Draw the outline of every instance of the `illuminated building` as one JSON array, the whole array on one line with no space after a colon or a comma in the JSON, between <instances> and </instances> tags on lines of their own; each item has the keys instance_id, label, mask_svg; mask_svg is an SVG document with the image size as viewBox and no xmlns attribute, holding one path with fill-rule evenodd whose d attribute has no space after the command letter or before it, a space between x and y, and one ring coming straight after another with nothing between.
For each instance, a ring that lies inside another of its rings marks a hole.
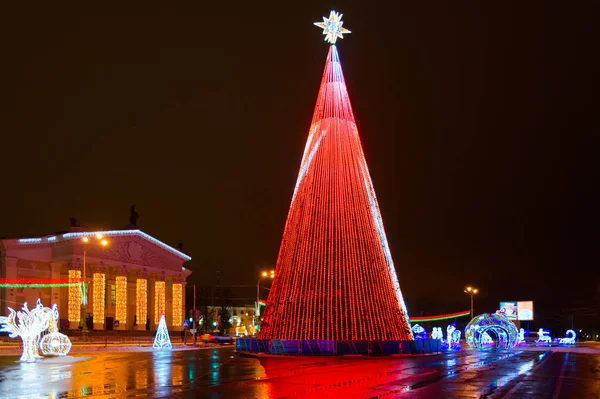
<instances>
[{"instance_id":1,"label":"illuminated building","mask_svg":"<svg viewBox=\"0 0 600 399\"><path fill-rule=\"evenodd\" d=\"M160 312L164 314L169 330L180 331L183 327L186 279L192 273L182 265L191 258L180 251L137 229L102 231L85 231L75 226L70 232L32 238L2 239L0 243L1 278L27 281L27 279L50 279L63 282L81 281L85 250L86 280L89 286L86 296L82 296L81 286L65 284L50 284L46 287L18 286L0 286L0 314L7 314L7 305L17 309L24 302L35 303L39 297L43 303L57 303L61 318L61 329L77 329L81 324L82 298L87 297L87 327L96 330L136 330L157 329ZM104 246L95 244L94 237L100 234L108 243ZM85 237L89 242L83 243Z\"/></svg>"}]
</instances>

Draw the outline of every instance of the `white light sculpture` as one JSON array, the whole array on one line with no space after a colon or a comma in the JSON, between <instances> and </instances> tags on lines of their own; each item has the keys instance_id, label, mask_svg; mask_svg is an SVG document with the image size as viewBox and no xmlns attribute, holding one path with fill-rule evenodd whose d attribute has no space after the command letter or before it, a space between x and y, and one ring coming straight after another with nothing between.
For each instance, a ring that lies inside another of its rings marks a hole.
<instances>
[{"instance_id":1,"label":"white light sculpture","mask_svg":"<svg viewBox=\"0 0 600 399\"><path fill-rule=\"evenodd\" d=\"M44 315L49 319L48 334L44 335L39 342L39 347L42 353L47 356L63 356L67 355L71 348L72 344L67 336L58 332L58 326L59 314L55 303L51 308L43 307Z\"/></svg>"},{"instance_id":2,"label":"white light sculpture","mask_svg":"<svg viewBox=\"0 0 600 399\"><path fill-rule=\"evenodd\" d=\"M517 345L524 346L522 345L526 345L526 343L524 335L524 329L522 328L520 328L517 339Z\"/></svg>"},{"instance_id":3,"label":"white light sculpture","mask_svg":"<svg viewBox=\"0 0 600 399\"><path fill-rule=\"evenodd\" d=\"M545 335L550 333L546 331L545 331L541 328L538 331L538 339L536 340L536 344L550 344L551 342L551 338L549 335Z\"/></svg>"},{"instance_id":4,"label":"white light sculpture","mask_svg":"<svg viewBox=\"0 0 600 399\"><path fill-rule=\"evenodd\" d=\"M38 346L37 340L42 332L48 328L49 322L48 317L45 317L43 307L38 299L36 306L31 310L28 309L26 301L20 311L15 312L12 308L8 307L10 312L8 316L0 316L0 331L9 333L9 337L13 338L20 336L23 342L23 352L20 361L25 362L35 362L37 357L39 357Z\"/></svg>"},{"instance_id":5,"label":"white light sculpture","mask_svg":"<svg viewBox=\"0 0 600 399\"><path fill-rule=\"evenodd\" d=\"M564 344L573 345L575 344L576 334L574 330L570 329L566 332L567 337L563 338L562 337L559 341L559 344Z\"/></svg>"},{"instance_id":6,"label":"white light sculpture","mask_svg":"<svg viewBox=\"0 0 600 399\"><path fill-rule=\"evenodd\" d=\"M432 328L431 339L438 339L443 340L443 335L441 327L434 327Z\"/></svg>"},{"instance_id":7,"label":"white light sculpture","mask_svg":"<svg viewBox=\"0 0 600 399\"><path fill-rule=\"evenodd\" d=\"M154 349L160 348L158 349L166 348L171 349L172 347L164 315L161 315L155 339L153 345Z\"/></svg>"},{"instance_id":8,"label":"white light sculpture","mask_svg":"<svg viewBox=\"0 0 600 399\"><path fill-rule=\"evenodd\" d=\"M338 38L342 39L344 34L352 33L347 29L342 27L343 23L341 19L343 15L332 10L330 13L329 18L323 17L323 22L315 22L314 25L319 27L323 29L323 33L325 36L324 40L330 42L328 43L334 44Z\"/></svg>"}]
</instances>

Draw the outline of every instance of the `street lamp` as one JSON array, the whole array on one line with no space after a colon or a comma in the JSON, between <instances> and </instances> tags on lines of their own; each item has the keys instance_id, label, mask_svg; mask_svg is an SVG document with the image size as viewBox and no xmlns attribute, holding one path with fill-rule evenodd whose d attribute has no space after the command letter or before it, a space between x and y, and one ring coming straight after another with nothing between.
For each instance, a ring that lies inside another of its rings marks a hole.
<instances>
[{"instance_id":1,"label":"street lamp","mask_svg":"<svg viewBox=\"0 0 600 399\"><path fill-rule=\"evenodd\" d=\"M473 305L473 299L474 295L478 293L479 290L470 286L469 286L465 288L464 292L470 295L471 303L471 318L472 320L474 316Z\"/></svg>"},{"instance_id":2,"label":"street lamp","mask_svg":"<svg viewBox=\"0 0 600 399\"><path fill-rule=\"evenodd\" d=\"M269 272L266 271L262 271L257 282L257 287L256 285L257 291L256 299L255 318L258 318L260 315L260 306L259 302L260 298L260 283L261 279L266 278L274 279L275 275L275 270L270 270Z\"/></svg>"},{"instance_id":3,"label":"street lamp","mask_svg":"<svg viewBox=\"0 0 600 399\"><path fill-rule=\"evenodd\" d=\"M84 243L83 260L83 270L81 286L81 315L80 322L82 329L82 334L84 335L88 334L86 319L87 313L87 307L88 299L87 301L88 284L86 284L86 266L87 246L86 244L90 243L90 239L87 237L82 237L81 241ZM103 238L102 234L96 234L95 238L100 245L104 247L108 245L108 241Z\"/></svg>"}]
</instances>

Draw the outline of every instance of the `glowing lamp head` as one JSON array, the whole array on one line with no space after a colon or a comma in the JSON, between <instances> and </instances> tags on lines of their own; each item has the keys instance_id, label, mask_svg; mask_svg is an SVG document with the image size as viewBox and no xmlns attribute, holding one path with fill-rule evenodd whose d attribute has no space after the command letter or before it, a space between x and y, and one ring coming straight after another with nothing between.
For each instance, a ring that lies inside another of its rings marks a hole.
<instances>
[{"instance_id":1,"label":"glowing lamp head","mask_svg":"<svg viewBox=\"0 0 600 399\"><path fill-rule=\"evenodd\" d=\"M82 242L86 243L90 240L89 239L88 237L82 237Z\"/></svg>"},{"instance_id":2,"label":"glowing lamp head","mask_svg":"<svg viewBox=\"0 0 600 399\"><path fill-rule=\"evenodd\" d=\"M101 244L102 246L106 246L108 245L108 241L104 239L102 241L101 239Z\"/></svg>"},{"instance_id":3,"label":"glowing lamp head","mask_svg":"<svg viewBox=\"0 0 600 399\"><path fill-rule=\"evenodd\" d=\"M474 289L473 292L475 294L479 293L478 292L478 289Z\"/></svg>"},{"instance_id":4,"label":"glowing lamp head","mask_svg":"<svg viewBox=\"0 0 600 399\"><path fill-rule=\"evenodd\" d=\"M103 235L101 234L96 234L96 238L100 240L101 239L103 238Z\"/></svg>"},{"instance_id":5,"label":"glowing lamp head","mask_svg":"<svg viewBox=\"0 0 600 399\"><path fill-rule=\"evenodd\" d=\"M268 273L265 271L263 271L261 275L263 276L261 277L267 277Z\"/></svg>"},{"instance_id":6,"label":"glowing lamp head","mask_svg":"<svg viewBox=\"0 0 600 399\"><path fill-rule=\"evenodd\" d=\"M473 291L472 290L472 286L471 288L470 286L465 289L469 292Z\"/></svg>"},{"instance_id":7,"label":"glowing lamp head","mask_svg":"<svg viewBox=\"0 0 600 399\"><path fill-rule=\"evenodd\" d=\"M270 277L273 278L274 278L275 274L275 272L276 271L272 270L270 272Z\"/></svg>"}]
</instances>

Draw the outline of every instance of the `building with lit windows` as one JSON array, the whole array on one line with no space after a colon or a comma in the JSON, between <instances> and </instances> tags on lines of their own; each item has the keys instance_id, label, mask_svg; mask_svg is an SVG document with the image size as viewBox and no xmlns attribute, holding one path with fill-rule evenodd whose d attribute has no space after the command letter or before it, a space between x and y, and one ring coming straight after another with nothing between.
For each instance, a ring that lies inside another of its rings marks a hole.
<instances>
[{"instance_id":1,"label":"building with lit windows","mask_svg":"<svg viewBox=\"0 0 600 399\"><path fill-rule=\"evenodd\" d=\"M6 281L13 281L22 283L0 287L1 314L7 313L7 306L19 310L24 302L34 304L39 297L44 305L58 304L62 328L77 329L83 325L82 314L87 313L86 322L88 329L101 330L154 330L158 325L160 315L164 313L169 330L182 331L185 312L186 279L192 273L182 265L192 259L182 252L137 229L132 229L90 232L77 228L69 232L33 238L0 239L1 276ZM28 281L43 279L49 284L42 288L27 286ZM88 284L87 295L83 294L81 284L82 279ZM51 284L55 281L68 282L71 284ZM87 305L81 304L86 296Z\"/></svg>"}]
</instances>

